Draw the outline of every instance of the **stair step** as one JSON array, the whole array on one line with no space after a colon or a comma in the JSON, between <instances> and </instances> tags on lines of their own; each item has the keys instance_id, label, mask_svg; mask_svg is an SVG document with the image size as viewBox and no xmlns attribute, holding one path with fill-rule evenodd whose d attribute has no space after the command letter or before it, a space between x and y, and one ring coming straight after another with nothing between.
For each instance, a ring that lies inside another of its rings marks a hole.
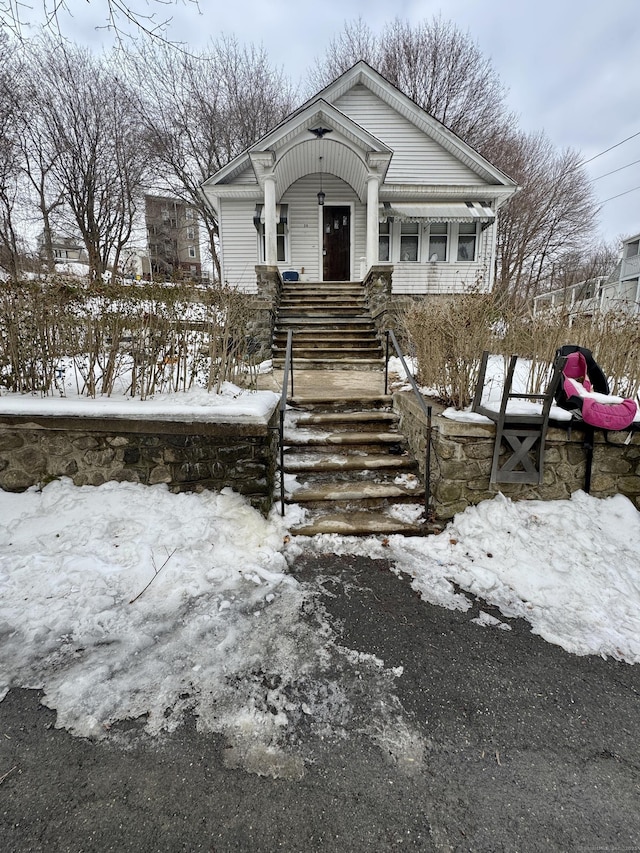
<instances>
[{"instance_id":1,"label":"stair step","mask_svg":"<svg viewBox=\"0 0 640 853\"><path fill-rule=\"evenodd\" d=\"M404 446L405 440L400 434L393 432L359 432L351 431L329 432L320 432L316 430L289 430L285 429L284 441L286 445L293 446L341 445L397 445Z\"/></svg>"},{"instance_id":2,"label":"stair step","mask_svg":"<svg viewBox=\"0 0 640 853\"><path fill-rule=\"evenodd\" d=\"M358 412L362 406L374 407L390 407L393 403L393 399L392 395L364 395L357 398L349 397L332 397L330 398L310 395L304 394L297 394L287 400L288 404L296 408L313 408L317 406L323 407L334 407L339 406L347 409L357 407Z\"/></svg>"},{"instance_id":3,"label":"stair step","mask_svg":"<svg viewBox=\"0 0 640 853\"><path fill-rule=\"evenodd\" d=\"M327 501L345 503L356 501L371 502L388 501L394 499L406 499L415 500L425 493L419 482L415 487L389 482L363 481L317 483L310 485L303 485L291 492L285 492L285 503L314 503Z\"/></svg>"},{"instance_id":4,"label":"stair step","mask_svg":"<svg viewBox=\"0 0 640 853\"><path fill-rule=\"evenodd\" d=\"M289 428L293 426L320 425L334 425L339 424L354 425L369 424L373 422L384 423L398 423L399 417L393 412L382 411L375 408L367 411L345 412L326 412L320 413L288 411L286 424Z\"/></svg>"},{"instance_id":5,"label":"stair step","mask_svg":"<svg viewBox=\"0 0 640 853\"><path fill-rule=\"evenodd\" d=\"M292 527L290 532L297 536L313 536L319 534L336 534L345 536L352 535L356 536L369 535L423 535L430 531L428 526L418 518L414 521L406 520L384 512L367 512L363 511L337 512L318 512L309 512L305 520Z\"/></svg>"},{"instance_id":6,"label":"stair step","mask_svg":"<svg viewBox=\"0 0 640 853\"><path fill-rule=\"evenodd\" d=\"M300 370L372 370L381 371L383 367L383 359L357 359L353 358L337 359L318 359L298 358L295 363L296 368ZM284 358L275 357L273 360L273 367L281 369L284 367Z\"/></svg>"},{"instance_id":7,"label":"stair step","mask_svg":"<svg viewBox=\"0 0 640 853\"><path fill-rule=\"evenodd\" d=\"M284 467L285 473L295 474L300 473L323 473L333 471L343 472L360 471L377 471L390 470L395 472L402 471L406 472L415 470L418 466L410 456L400 456L389 454L381 454L369 453L355 451L338 455L333 453L318 453L294 451L286 451L284 455Z\"/></svg>"}]
</instances>

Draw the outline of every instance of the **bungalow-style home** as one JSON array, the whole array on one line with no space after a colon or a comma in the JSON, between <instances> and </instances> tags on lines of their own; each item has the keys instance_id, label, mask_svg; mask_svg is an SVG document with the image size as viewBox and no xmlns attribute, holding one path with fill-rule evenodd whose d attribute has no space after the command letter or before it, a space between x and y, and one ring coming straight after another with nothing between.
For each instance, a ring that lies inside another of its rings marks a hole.
<instances>
[{"instance_id":1,"label":"bungalow-style home","mask_svg":"<svg viewBox=\"0 0 640 853\"><path fill-rule=\"evenodd\" d=\"M361 60L203 184L203 190L218 217L222 279L248 292L257 292L257 270L270 269L307 282L364 281L372 267L387 269L393 295L453 294L478 286L488 290L492 285L498 209L517 189L515 183Z\"/></svg>"}]
</instances>

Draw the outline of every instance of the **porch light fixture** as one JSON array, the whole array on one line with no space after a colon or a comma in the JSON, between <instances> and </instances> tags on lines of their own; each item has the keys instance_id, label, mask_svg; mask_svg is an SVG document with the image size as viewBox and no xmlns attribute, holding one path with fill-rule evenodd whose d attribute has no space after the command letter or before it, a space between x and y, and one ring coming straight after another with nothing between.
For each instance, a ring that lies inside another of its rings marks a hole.
<instances>
[{"instance_id":1,"label":"porch light fixture","mask_svg":"<svg viewBox=\"0 0 640 853\"><path fill-rule=\"evenodd\" d=\"M319 207L324 205L325 198L325 194L322 189L322 156L319 157L320 165L320 190L317 194L318 203Z\"/></svg>"}]
</instances>

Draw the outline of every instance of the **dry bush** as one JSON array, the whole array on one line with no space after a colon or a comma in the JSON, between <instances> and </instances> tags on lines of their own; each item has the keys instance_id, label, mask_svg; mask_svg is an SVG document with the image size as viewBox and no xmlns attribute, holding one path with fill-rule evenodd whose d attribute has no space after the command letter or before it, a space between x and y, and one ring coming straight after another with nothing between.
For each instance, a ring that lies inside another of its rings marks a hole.
<instances>
[{"instance_id":1,"label":"dry bush","mask_svg":"<svg viewBox=\"0 0 640 853\"><path fill-rule=\"evenodd\" d=\"M497 304L491 294L471 294L446 299L426 298L416 303L406 312L405 323L418 363L418 381L447 405L465 409L473 397L477 380L480 357L483 350L502 355L507 359L514 354L532 361L527 392L542 393L549 382L551 366L558 348L568 343L589 348L609 379L611 393L634 398L640 388L640 318L621 312L600 313L592 317L571 317L564 311L534 315L530 311Z\"/></svg>"},{"instance_id":2,"label":"dry bush","mask_svg":"<svg viewBox=\"0 0 640 853\"><path fill-rule=\"evenodd\" d=\"M184 391L196 384L219 391L222 383L236 379L239 371L246 371L250 358L246 329L249 316L249 298L226 285L203 289L192 284L128 286L122 285L96 285L55 279L45 282L26 282L17 286L3 285L0 291L0 384L14 391L47 394L65 392L61 378L71 365L77 393L91 396L112 394L116 389L143 399L155 393Z\"/></svg>"},{"instance_id":3,"label":"dry bush","mask_svg":"<svg viewBox=\"0 0 640 853\"><path fill-rule=\"evenodd\" d=\"M477 378L481 354L494 346L494 328L499 317L491 294L470 293L455 297L434 299L428 298L415 303L407 312L405 319L406 328L414 347L418 363L418 382L433 392L445 404L463 408L470 403Z\"/></svg>"}]
</instances>

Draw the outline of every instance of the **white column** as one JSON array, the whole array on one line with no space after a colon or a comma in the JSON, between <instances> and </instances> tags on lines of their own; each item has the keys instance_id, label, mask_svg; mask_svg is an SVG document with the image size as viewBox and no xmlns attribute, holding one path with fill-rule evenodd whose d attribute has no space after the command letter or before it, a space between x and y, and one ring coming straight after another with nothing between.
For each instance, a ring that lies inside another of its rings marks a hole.
<instances>
[{"instance_id":1,"label":"white column","mask_svg":"<svg viewBox=\"0 0 640 853\"><path fill-rule=\"evenodd\" d=\"M369 175L367 179L367 226L366 249L366 264L368 269L378 262L378 253L379 231L378 227L379 215L379 187L377 175Z\"/></svg>"},{"instance_id":2,"label":"white column","mask_svg":"<svg viewBox=\"0 0 640 853\"><path fill-rule=\"evenodd\" d=\"M264 183L264 214L265 220L264 224L265 242L265 265L275 266L277 263L277 239L276 216L276 184L274 175L265 176Z\"/></svg>"}]
</instances>

